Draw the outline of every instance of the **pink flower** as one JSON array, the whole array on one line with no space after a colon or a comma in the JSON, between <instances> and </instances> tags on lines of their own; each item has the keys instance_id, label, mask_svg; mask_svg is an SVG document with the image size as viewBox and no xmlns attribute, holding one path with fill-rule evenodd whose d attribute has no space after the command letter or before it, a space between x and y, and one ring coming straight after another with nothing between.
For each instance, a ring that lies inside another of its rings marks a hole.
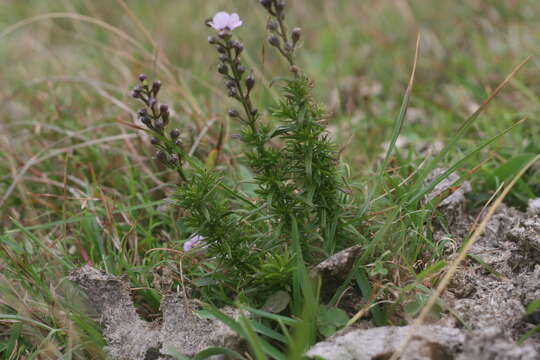
<instances>
[{"instance_id":1,"label":"pink flower","mask_svg":"<svg viewBox=\"0 0 540 360\"><path fill-rule=\"evenodd\" d=\"M184 252L188 252L192 250L193 248L197 246L197 244L205 239L203 236L197 234L193 234L184 244L183 246Z\"/></svg>"},{"instance_id":2,"label":"pink flower","mask_svg":"<svg viewBox=\"0 0 540 360\"><path fill-rule=\"evenodd\" d=\"M240 19L238 13L229 14L226 12L218 12L209 23L210 26L219 31L225 30L230 31L242 25L242 21Z\"/></svg>"}]
</instances>

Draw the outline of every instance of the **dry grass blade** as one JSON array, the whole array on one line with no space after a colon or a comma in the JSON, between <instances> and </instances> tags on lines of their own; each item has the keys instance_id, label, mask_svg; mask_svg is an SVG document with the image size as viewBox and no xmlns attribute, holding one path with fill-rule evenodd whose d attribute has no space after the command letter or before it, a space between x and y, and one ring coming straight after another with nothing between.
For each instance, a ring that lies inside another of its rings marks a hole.
<instances>
[{"instance_id":1,"label":"dry grass blade","mask_svg":"<svg viewBox=\"0 0 540 360\"><path fill-rule=\"evenodd\" d=\"M486 228L489 221L510 191L516 183L529 168L540 159L540 154L523 167L519 172L505 188L489 208L487 213L470 238L463 247L458 257L453 261L444 277L442 279L434 293L430 297L427 303L422 310L417 318L412 325L412 328L407 337L403 342L398 349L389 360L398 360L413 337L416 328L421 325L444 290L445 290L461 262L466 258L467 254L470 249L483 233Z\"/></svg>"}]
</instances>

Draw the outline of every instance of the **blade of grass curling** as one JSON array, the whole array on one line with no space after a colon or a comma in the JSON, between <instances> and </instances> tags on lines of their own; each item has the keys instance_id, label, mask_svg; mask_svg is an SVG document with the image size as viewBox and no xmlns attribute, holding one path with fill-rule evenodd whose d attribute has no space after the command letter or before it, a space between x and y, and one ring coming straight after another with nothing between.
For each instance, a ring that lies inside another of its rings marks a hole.
<instances>
[{"instance_id":1,"label":"blade of grass curling","mask_svg":"<svg viewBox=\"0 0 540 360\"><path fill-rule=\"evenodd\" d=\"M416 193L421 186L426 177L437 165L457 144L457 143L464 135L478 117L487 107L491 102L510 82L514 77L524 66L532 58L529 56L514 68L510 73L498 86L472 115L466 119L448 143L424 168L420 170L417 182L412 187L412 193Z\"/></svg>"},{"instance_id":2,"label":"blade of grass curling","mask_svg":"<svg viewBox=\"0 0 540 360\"><path fill-rule=\"evenodd\" d=\"M390 159L391 155L394 150L397 139L401 133L408 108L413 87L416 70L419 55L420 37L420 33L418 33L415 48L415 52L411 74L403 99L400 109L400 111L394 122L391 140L383 161L376 176L376 185L370 190L365 199L364 204L359 212L359 216L365 213L370 207L371 201L379 185L385 183L382 180L383 175Z\"/></svg>"},{"instance_id":3,"label":"blade of grass curling","mask_svg":"<svg viewBox=\"0 0 540 360\"><path fill-rule=\"evenodd\" d=\"M381 177L388 164L391 155L395 148L396 141L402 130L407 111L410 101L415 75L418 59L419 54L420 32L417 36L413 66L412 70L399 113L395 120L393 130L391 141L386 153L385 157L379 171L378 177Z\"/></svg>"},{"instance_id":4,"label":"blade of grass curling","mask_svg":"<svg viewBox=\"0 0 540 360\"><path fill-rule=\"evenodd\" d=\"M461 165L466 162L469 158L473 156L502 136L514 129L516 127L522 124L527 118L523 118L513 125L498 134L487 140L474 149L467 152L461 159L457 161L452 165L444 172L440 175L433 181L426 186L413 196L413 198L409 200L408 204L413 204L420 200L437 185L451 174Z\"/></svg>"},{"instance_id":5,"label":"blade of grass curling","mask_svg":"<svg viewBox=\"0 0 540 360\"><path fill-rule=\"evenodd\" d=\"M411 340L415 331L423 322L442 293L448 285L451 279L456 272L459 265L466 257L470 249L483 233L486 228L489 221L510 191L517 182L523 175L536 161L540 159L540 155L538 155L521 169L489 208L487 213L470 238L464 245L457 258L453 261L448 270L441 280L435 291L430 297L417 319L413 323L407 336L400 345L389 360L398 360Z\"/></svg>"}]
</instances>

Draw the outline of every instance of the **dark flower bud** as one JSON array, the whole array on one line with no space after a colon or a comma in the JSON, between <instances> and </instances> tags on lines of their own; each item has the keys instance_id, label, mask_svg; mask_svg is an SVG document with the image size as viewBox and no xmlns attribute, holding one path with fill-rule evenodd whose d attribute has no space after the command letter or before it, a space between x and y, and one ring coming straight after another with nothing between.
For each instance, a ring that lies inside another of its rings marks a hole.
<instances>
[{"instance_id":1,"label":"dark flower bud","mask_svg":"<svg viewBox=\"0 0 540 360\"><path fill-rule=\"evenodd\" d=\"M161 118L160 118L155 121L155 127L159 130L163 130L163 129L165 126L165 121Z\"/></svg>"},{"instance_id":2,"label":"dark flower bud","mask_svg":"<svg viewBox=\"0 0 540 360\"><path fill-rule=\"evenodd\" d=\"M219 46L218 48L217 46L217 51L221 54L225 54L227 51L225 47L221 46Z\"/></svg>"},{"instance_id":3,"label":"dark flower bud","mask_svg":"<svg viewBox=\"0 0 540 360\"><path fill-rule=\"evenodd\" d=\"M264 8L269 9L271 5L272 1L270 0L260 0L260 3Z\"/></svg>"},{"instance_id":4,"label":"dark flower bud","mask_svg":"<svg viewBox=\"0 0 540 360\"><path fill-rule=\"evenodd\" d=\"M278 25L276 21L274 20L270 20L267 25L267 29L270 31L276 31L278 29Z\"/></svg>"},{"instance_id":5,"label":"dark flower bud","mask_svg":"<svg viewBox=\"0 0 540 360\"><path fill-rule=\"evenodd\" d=\"M228 111L228 115L232 118L235 118L239 116L239 112L235 109L231 109Z\"/></svg>"},{"instance_id":6,"label":"dark flower bud","mask_svg":"<svg viewBox=\"0 0 540 360\"><path fill-rule=\"evenodd\" d=\"M222 62L227 62L228 60L228 56L225 54L220 54L219 56L219 60Z\"/></svg>"},{"instance_id":7,"label":"dark flower bud","mask_svg":"<svg viewBox=\"0 0 540 360\"><path fill-rule=\"evenodd\" d=\"M141 96L142 91L142 87L140 86L136 86L132 91L131 95L135 98L140 98Z\"/></svg>"},{"instance_id":8,"label":"dark flower bud","mask_svg":"<svg viewBox=\"0 0 540 360\"><path fill-rule=\"evenodd\" d=\"M179 139L178 138L175 142L175 145L181 149L183 146L183 144L181 140Z\"/></svg>"},{"instance_id":9,"label":"dark flower bud","mask_svg":"<svg viewBox=\"0 0 540 360\"><path fill-rule=\"evenodd\" d=\"M159 139L155 137L153 137L150 139L150 143L153 145L155 145L159 144Z\"/></svg>"},{"instance_id":10,"label":"dark flower bud","mask_svg":"<svg viewBox=\"0 0 540 360\"><path fill-rule=\"evenodd\" d=\"M170 135L172 139L177 139L180 135L180 130L177 128L171 130Z\"/></svg>"},{"instance_id":11,"label":"dark flower bud","mask_svg":"<svg viewBox=\"0 0 540 360\"><path fill-rule=\"evenodd\" d=\"M226 31L227 30L223 30L218 33L218 37L224 40L226 40L230 38L231 36L230 32Z\"/></svg>"},{"instance_id":12,"label":"dark flower bud","mask_svg":"<svg viewBox=\"0 0 540 360\"><path fill-rule=\"evenodd\" d=\"M252 110L251 108L251 113L254 117L255 116L258 114L258 110L254 108Z\"/></svg>"},{"instance_id":13,"label":"dark flower bud","mask_svg":"<svg viewBox=\"0 0 540 360\"><path fill-rule=\"evenodd\" d=\"M138 111L138 115L141 117L145 117L148 113L146 109L147 108L142 108Z\"/></svg>"},{"instance_id":14,"label":"dark flower bud","mask_svg":"<svg viewBox=\"0 0 540 360\"><path fill-rule=\"evenodd\" d=\"M215 36L209 36L208 39L208 43L211 44L216 44L218 40L217 39Z\"/></svg>"},{"instance_id":15,"label":"dark flower bud","mask_svg":"<svg viewBox=\"0 0 540 360\"><path fill-rule=\"evenodd\" d=\"M232 88L230 88L228 94L231 97L236 97L238 93L236 87Z\"/></svg>"},{"instance_id":16,"label":"dark flower bud","mask_svg":"<svg viewBox=\"0 0 540 360\"><path fill-rule=\"evenodd\" d=\"M269 44L275 47L279 47L280 46L280 42L279 38L275 35L271 35L268 39Z\"/></svg>"},{"instance_id":17,"label":"dark flower bud","mask_svg":"<svg viewBox=\"0 0 540 360\"><path fill-rule=\"evenodd\" d=\"M150 118L146 116L143 116L139 118L139 122L140 121L145 125L148 127L152 127L151 119Z\"/></svg>"},{"instance_id":18,"label":"dark flower bud","mask_svg":"<svg viewBox=\"0 0 540 360\"><path fill-rule=\"evenodd\" d=\"M208 27L211 27L212 26L211 24L213 20L210 16L209 18L206 18L204 23L206 23L204 24Z\"/></svg>"},{"instance_id":19,"label":"dark flower bud","mask_svg":"<svg viewBox=\"0 0 540 360\"><path fill-rule=\"evenodd\" d=\"M155 106L157 105L157 100L155 98L151 98L153 99L150 99L149 103L148 103L150 107L154 110L155 110Z\"/></svg>"},{"instance_id":20,"label":"dark flower bud","mask_svg":"<svg viewBox=\"0 0 540 360\"><path fill-rule=\"evenodd\" d=\"M169 111L169 107L165 104L161 104L159 108L160 110L160 114L167 114L168 117Z\"/></svg>"},{"instance_id":21,"label":"dark flower bud","mask_svg":"<svg viewBox=\"0 0 540 360\"><path fill-rule=\"evenodd\" d=\"M228 87L229 89L232 88L236 87L236 85L235 81L231 80L230 80L226 82L227 89Z\"/></svg>"},{"instance_id":22,"label":"dark flower bud","mask_svg":"<svg viewBox=\"0 0 540 360\"><path fill-rule=\"evenodd\" d=\"M160 161L165 162L167 161L167 156L164 151L160 150L155 153L155 157Z\"/></svg>"},{"instance_id":23,"label":"dark flower bud","mask_svg":"<svg viewBox=\"0 0 540 360\"><path fill-rule=\"evenodd\" d=\"M152 85L152 91L154 94L155 97L158 93L161 87L161 82L159 80L155 80Z\"/></svg>"},{"instance_id":24,"label":"dark flower bud","mask_svg":"<svg viewBox=\"0 0 540 360\"><path fill-rule=\"evenodd\" d=\"M241 42L234 40L232 43L232 47L233 47L235 51L237 56L239 56L242 51L243 51L244 47L244 46Z\"/></svg>"},{"instance_id":25,"label":"dark flower bud","mask_svg":"<svg viewBox=\"0 0 540 360\"><path fill-rule=\"evenodd\" d=\"M277 0L279 1L276 1L275 6L276 11L279 13L283 12L283 11L285 8L285 1L281 0Z\"/></svg>"},{"instance_id":26,"label":"dark flower bud","mask_svg":"<svg viewBox=\"0 0 540 360\"><path fill-rule=\"evenodd\" d=\"M144 74L140 74L138 78L139 78L140 82L144 82L147 78L148 77Z\"/></svg>"},{"instance_id":27,"label":"dark flower bud","mask_svg":"<svg viewBox=\"0 0 540 360\"><path fill-rule=\"evenodd\" d=\"M293 44L296 45L296 43L300 40L301 36L301 28L297 27L292 30L292 35L291 33Z\"/></svg>"},{"instance_id":28,"label":"dark flower bud","mask_svg":"<svg viewBox=\"0 0 540 360\"><path fill-rule=\"evenodd\" d=\"M253 74L250 74L246 79L245 83L248 90L249 92L254 87L255 83L255 77L254 79Z\"/></svg>"},{"instance_id":29,"label":"dark flower bud","mask_svg":"<svg viewBox=\"0 0 540 360\"><path fill-rule=\"evenodd\" d=\"M221 62L218 66L218 71L220 74L224 74L224 75L228 73L228 68L226 64L222 63Z\"/></svg>"},{"instance_id":30,"label":"dark flower bud","mask_svg":"<svg viewBox=\"0 0 540 360\"><path fill-rule=\"evenodd\" d=\"M244 66L239 64L236 67L237 72L241 75L245 73L246 70Z\"/></svg>"},{"instance_id":31,"label":"dark flower bud","mask_svg":"<svg viewBox=\"0 0 540 360\"><path fill-rule=\"evenodd\" d=\"M171 157L171 162L175 164L179 163L180 159L178 155L177 154L173 154Z\"/></svg>"}]
</instances>

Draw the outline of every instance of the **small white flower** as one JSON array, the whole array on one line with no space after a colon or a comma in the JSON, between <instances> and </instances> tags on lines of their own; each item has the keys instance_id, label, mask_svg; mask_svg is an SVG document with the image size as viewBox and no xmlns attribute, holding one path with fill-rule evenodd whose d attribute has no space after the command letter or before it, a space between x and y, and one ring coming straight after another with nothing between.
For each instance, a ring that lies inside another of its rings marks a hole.
<instances>
[{"instance_id":1,"label":"small white flower","mask_svg":"<svg viewBox=\"0 0 540 360\"><path fill-rule=\"evenodd\" d=\"M197 234L193 234L184 244L183 246L184 252L188 252L192 250L197 244L205 239L203 236Z\"/></svg>"},{"instance_id":2,"label":"small white flower","mask_svg":"<svg viewBox=\"0 0 540 360\"><path fill-rule=\"evenodd\" d=\"M242 25L242 21L240 19L238 14L234 13L230 14L226 12L218 12L209 23L210 26L219 31L225 30L230 31Z\"/></svg>"}]
</instances>

